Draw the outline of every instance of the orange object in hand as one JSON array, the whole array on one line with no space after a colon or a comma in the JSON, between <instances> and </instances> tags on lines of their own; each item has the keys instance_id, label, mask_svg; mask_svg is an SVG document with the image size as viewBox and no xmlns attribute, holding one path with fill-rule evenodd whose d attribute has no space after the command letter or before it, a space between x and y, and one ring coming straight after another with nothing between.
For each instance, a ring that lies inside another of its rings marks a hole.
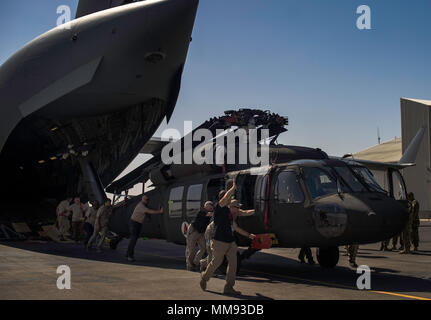
<instances>
[{"instance_id":1,"label":"orange object in hand","mask_svg":"<svg viewBox=\"0 0 431 320\"><path fill-rule=\"evenodd\" d=\"M269 234L259 234L261 235L256 235L255 239L252 240L252 248L255 249L268 249L272 247L272 239Z\"/></svg>"}]
</instances>

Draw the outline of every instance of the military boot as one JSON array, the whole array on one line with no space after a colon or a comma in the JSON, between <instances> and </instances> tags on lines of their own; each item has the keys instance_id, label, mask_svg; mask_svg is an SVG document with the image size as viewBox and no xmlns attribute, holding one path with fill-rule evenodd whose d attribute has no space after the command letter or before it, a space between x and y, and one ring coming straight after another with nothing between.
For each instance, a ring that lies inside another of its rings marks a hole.
<instances>
[{"instance_id":1,"label":"military boot","mask_svg":"<svg viewBox=\"0 0 431 320\"><path fill-rule=\"evenodd\" d=\"M224 289L223 294L230 295L241 295L241 292L240 291L236 291L232 286L226 285L225 285Z\"/></svg>"},{"instance_id":2,"label":"military boot","mask_svg":"<svg viewBox=\"0 0 431 320\"><path fill-rule=\"evenodd\" d=\"M201 273L201 275L200 286L203 291L205 291L207 286L207 281L203 279L203 273Z\"/></svg>"}]
</instances>

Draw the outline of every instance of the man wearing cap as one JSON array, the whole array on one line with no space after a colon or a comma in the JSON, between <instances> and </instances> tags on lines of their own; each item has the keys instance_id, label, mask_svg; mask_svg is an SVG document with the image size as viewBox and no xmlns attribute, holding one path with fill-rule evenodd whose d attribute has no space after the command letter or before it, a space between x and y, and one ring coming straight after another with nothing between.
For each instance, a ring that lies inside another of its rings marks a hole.
<instances>
[{"instance_id":1,"label":"man wearing cap","mask_svg":"<svg viewBox=\"0 0 431 320\"><path fill-rule=\"evenodd\" d=\"M94 228L96 220L98 210L100 207L99 203L96 199L93 203L92 201L92 206L87 209L85 213L85 217L84 230L86 234L86 238L85 239L84 244L86 247L88 243L94 232Z\"/></svg>"},{"instance_id":2,"label":"man wearing cap","mask_svg":"<svg viewBox=\"0 0 431 320\"><path fill-rule=\"evenodd\" d=\"M186 251L186 258L187 270L191 271L195 269L199 264L199 262L206 250L205 245L204 233L207 227L210 222L211 217L213 216L214 206L211 201L207 201L204 206L204 210L200 211L193 222L189 227L188 231ZM199 248L197 254L195 249L198 244Z\"/></svg>"},{"instance_id":3,"label":"man wearing cap","mask_svg":"<svg viewBox=\"0 0 431 320\"><path fill-rule=\"evenodd\" d=\"M81 202L80 197L76 197L75 199L74 197L74 202L70 207L71 213L72 211L72 222L73 238L77 244L81 239L82 237L83 226L84 220L84 212L85 212L83 204Z\"/></svg>"},{"instance_id":4,"label":"man wearing cap","mask_svg":"<svg viewBox=\"0 0 431 320\"><path fill-rule=\"evenodd\" d=\"M60 203L57 208L57 215L58 227L61 241L65 241L65 237L69 232L70 227L69 218L68 218L71 213L70 208L70 204L73 198L69 196L69 197L61 202Z\"/></svg>"},{"instance_id":5,"label":"man wearing cap","mask_svg":"<svg viewBox=\"0 0 431 320\"><path fill-rule=\"evenodd\" d=\"M200 260L200 271L203 272L211 261L212 259L212 242L214 237L215 227L214 222L214 218L212 218L211 221L207 227L205 231L204 235L206 246L207 256L203 259ZM254 209L250 210L246 210L240 209L239 210L236 216L249 216L254 215L255 211ZM219 200L225 196L226 192L227 191L223 190L219 192Z\"/></svg>"},{"instance_id":6,"label":"man wearing cap","mask_svg":"<svg viewBox=\"0 0 431 320\"><path fill-rule=\"evenodd\" d=\"M251 239L255 239L255 235L248 232L238 227L233 217L238 214L241 204L235 200L231 201L232 196L236 188L236 183L234 179L232 186L224 195L216 206L214 213L215 234L212 242L213 258L204 272L202 271L200 285L202 290L206 290L207 283L217 268L223 263L224 258L226 256L228 263L226 279L226 283L223 294L242 294L234 289L237 267L237 247L233 233L235 231L242 235Z\"/></svg>"},{"instance_id":7,"label":"man wearing cap","mask_svg":"<svg viewBox=\"0 0 431 320\"><path fill-rule=\"evenodd\" d=\"M126 256L127 256L128 261L133 262L135 261L134 254L134 250L141 232L143 225L145 219L148 214L152 215L155 214L163 214L163 209L161 208L158 210L154 210L147 207L150 199L147 195L143 195L140 202L137 204L129 221L130 238Z\"/></svg>"}]
</instances>

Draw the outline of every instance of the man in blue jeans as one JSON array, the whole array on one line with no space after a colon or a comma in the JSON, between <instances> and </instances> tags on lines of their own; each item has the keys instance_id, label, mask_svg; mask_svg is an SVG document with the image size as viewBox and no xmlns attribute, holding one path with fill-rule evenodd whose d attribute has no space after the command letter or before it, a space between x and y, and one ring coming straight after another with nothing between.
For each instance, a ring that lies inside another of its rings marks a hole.
<instances>
[{"instance_id":1,"label":"man in blue jeans","mask_svg":"<svg viewBox=\"0 0 431 320\"><path fill-rule=\"evenodd\" d=\"M130 239L127 252L127 257L128 261L133 262L135 261L134 256L134 250L141 231L142 225L145 219L146 214L163 214L163 209L155 210L149 209L147 206L149 199L147 195L143 195L142 200L138 204L135 209L132 215L129 223L130 235Z\"/></svg>"}]
</instances>

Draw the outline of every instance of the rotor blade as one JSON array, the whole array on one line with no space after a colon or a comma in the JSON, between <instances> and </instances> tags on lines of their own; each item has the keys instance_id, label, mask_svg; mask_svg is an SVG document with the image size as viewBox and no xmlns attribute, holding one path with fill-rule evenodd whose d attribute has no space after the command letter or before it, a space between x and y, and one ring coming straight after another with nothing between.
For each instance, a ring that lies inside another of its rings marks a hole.
<instances>
[{"instance_id":1,"label":"rotor blade","mask_svg":"<svg viewBox=\"0 0 431 320\"><path fill-rule=\"evenodd\" d=\"M371 170L371 169L380 170L385 170L390 168L399 170L416 165L411 163L407 164L384 162L375 161L358 159L354 158L348 158L342 157L344 158L332 156L331 155L330 159L347 161L350 165L354 165L356 163L361 164Z\"/></svg>"}]
</instances>

